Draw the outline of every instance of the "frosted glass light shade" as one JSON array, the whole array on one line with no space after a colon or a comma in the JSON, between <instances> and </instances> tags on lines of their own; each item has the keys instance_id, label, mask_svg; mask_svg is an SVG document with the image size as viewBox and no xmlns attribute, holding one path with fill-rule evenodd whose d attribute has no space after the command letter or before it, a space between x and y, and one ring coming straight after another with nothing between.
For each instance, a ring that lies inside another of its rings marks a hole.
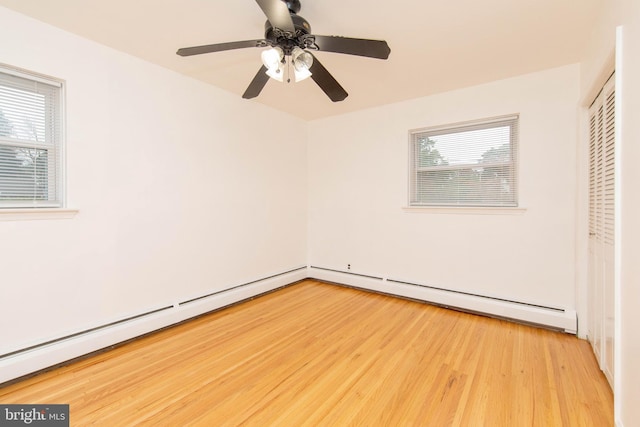
<instances>
[{"instance_id":1,"label":"frosted glass light shade","mask_svg":"<svg viewBox=\"0 0 640 427\"><path fill-rule=\"evenodd\" d=\"M282 67L278 67L280 68L272 69L268 69L266 72L267 75L272 78L280 82L283 82L284 72L282 71L284 71Z\"/></svg>"},{"instance_id":2,"label":"frosted glass light shade","mask_svg":"<svg viewBox=\"0 0 640 427\"><path fill-rule=\"evenodd\" d=\"M292 59L296 70L309 70L313 63L313 56L309 53L298 47L295 47L292 52Z\"/></svg>"},{"instance_id":3,"label":"frosted glass light shade","mask_svg":"<svg viewBox=\"0 0 640 427\"><path fill-rule=\"evenodd\" d=\"M299 70L298 69L294 67L294 71L295 79L296 83L306 79L312 75L312 74L309 70L305 69Z\"/></svg>"},{"instance_id":4,"label":"frosted glass light shade","mask_svg":"<svg viewBox=\"0 0 640 427\"><path fill-rule=\"evenodd\" d=\"M270 70L275 70L280 68L282 60L284 56L284 53L280 47L275 47L263 51L261 54L261 58L264 66Z\"/></svg>"},{"instance_id":5,"label":"frosted glass light shade","mask_svg":"<svg viewBox=\"0 0 640 427\"><path fill-rule=\"evenodd\" d=\"M298 47L295 47L292 52L292 60L294 67L295 82L301 81L311 76L312 74L309 70L313 63L313 56L309 53Z\"/></svg>"}]
</instances>

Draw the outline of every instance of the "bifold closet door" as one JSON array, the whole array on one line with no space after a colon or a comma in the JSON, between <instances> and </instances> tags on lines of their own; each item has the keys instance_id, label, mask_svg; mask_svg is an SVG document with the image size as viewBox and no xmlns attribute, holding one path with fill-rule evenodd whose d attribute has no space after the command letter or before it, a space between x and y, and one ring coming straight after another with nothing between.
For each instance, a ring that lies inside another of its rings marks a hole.
<instances>
[{"instance_id":1,"label":"bifold closet door","mask_svg":"<svg viewBox=\"0 0 640 427\"><path fill-rule=\"evenodd\" d=\"M614 255L615 179L615 77L611 76L589 110L590 137L589 142L589 252L588 268L589 274L589 302L590 314L589 337L601 368L612 385L614 366L614 321L615 317L614 296Z\"/></svg>"}]
</instances>

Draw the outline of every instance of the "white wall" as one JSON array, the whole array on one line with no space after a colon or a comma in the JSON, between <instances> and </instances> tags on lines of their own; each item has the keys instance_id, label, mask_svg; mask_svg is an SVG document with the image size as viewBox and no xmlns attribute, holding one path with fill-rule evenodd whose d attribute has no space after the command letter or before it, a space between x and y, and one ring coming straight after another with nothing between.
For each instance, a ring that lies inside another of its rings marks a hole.
<instances>
[{"instance_id":1,"label":"white wall","mask_svg":"<svg viewBox=\"0 0 640 427\"><path fill-rule=\"evenodd\" d=\"M575 166L577 105L579 90L579 65L572 65L528 75L346 115L311 122L309 133L309 263L313 266L346 271L349 263L353 272L530 303L575 309ZM504 115L520 113L519 191L520 205L527 211L516 215L448 213L410 213L401 209L407 205L408 181L408 131L412 129Z\"/></svg>"},{"instance_id":2,"label":"white wall","mask_svg":"<svg viewBox=\"0 0 640 427\"><path fill-rule=\"evenodd\" d=\"M600 19L594 23L594 30L582 63L581 94L584 103L593 97L594 88L602 85L605 75L612 66L612 57L617 56L616 72L617 80L616 96L621 100L617 106L622 109L616 112L616 120L620 122L620 140L616 141L619 169L617 180L620 209L616 218L618 228L616 238L618 242L616 257L618 261L616 273L616 341L615 346L616 360L614 381L615 413L617 426L640 426L640 386L640 367L637 363L640 359L640 311L638 307L640 300L640 267L637 254L640 243L640 227L637 222L640 217L640 199L637 188L640 177L640 171L637 166L640 161L640 83L638 79L640 72L640 3L635 0L615 0L610 2L604 2ZM616 46L616 26L621 26L622 45ZM581 144L582 152L586 152L586 141L584 137ZM584 201L587 188L581 185ZM587 244L580 242L583 247Z\"/></svg>"},{"instance_id":3,"label":"white wall","mask_svg":"<svg viewBox=\"0 0 640 427\"><path fill-rule=\"evenodd\" d=\"M0 310L0 354L41 342L306 265L306 122L59 30L0 7L0 62L66 80L68 207L80 209L73 220L0 221L0 283L2 306ZM262 130L286 121L289 135L302 135L299 140Z\"/></svg>"}]
</instances>

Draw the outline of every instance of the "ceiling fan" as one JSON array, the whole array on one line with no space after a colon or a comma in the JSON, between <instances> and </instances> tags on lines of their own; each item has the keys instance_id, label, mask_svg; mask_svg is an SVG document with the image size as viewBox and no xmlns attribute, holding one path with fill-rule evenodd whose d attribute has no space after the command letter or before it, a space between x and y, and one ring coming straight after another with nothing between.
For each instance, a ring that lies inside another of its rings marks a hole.
<instances>
[{"instance_id":1,"label":"ceiling fan","mask_svg":"<svg viewBox=\"0 0 640 427\"><path fill-rule=\"evenodd\" d=\"M258 96L271 76L278 81L284 81L284 74L288 73L287 81L290 81L292 68L295 81L300 81L310 76L334 103L343 100L349 95L344 89L309 50L332 52L382 59L387 59L390 53L390 48L385 41L332 36L312 35L309 23L297 14L301 8L300 0L255 0L267 17L264 39L249 40L214 44L178 49L177 54L181 56L188 56L250 47L271 48L262 52L262 66L249 85L242 97L248 99Z\"/></svg>"}]
</instances>

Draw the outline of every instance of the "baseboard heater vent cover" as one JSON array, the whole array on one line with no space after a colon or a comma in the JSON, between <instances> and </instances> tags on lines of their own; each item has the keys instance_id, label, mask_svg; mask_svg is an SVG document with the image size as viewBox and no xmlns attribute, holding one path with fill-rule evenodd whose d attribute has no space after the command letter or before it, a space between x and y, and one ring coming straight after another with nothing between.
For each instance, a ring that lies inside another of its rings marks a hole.
<instances>
[{"instance_id":1,"label":"baseboard heater vent cover","mask_svg":"<svg viewBox=\"0 0 640 427\"><path fill-rule=\"evenodd\" d=\"M500 318L562 331L573 334L577 333L577 314L575 310L484 295L432 286L410 281L351 272L328 268L311 266L309 270L309 276L320 280L422 301L453 309Z\"/></svg>"}]
</instances>

